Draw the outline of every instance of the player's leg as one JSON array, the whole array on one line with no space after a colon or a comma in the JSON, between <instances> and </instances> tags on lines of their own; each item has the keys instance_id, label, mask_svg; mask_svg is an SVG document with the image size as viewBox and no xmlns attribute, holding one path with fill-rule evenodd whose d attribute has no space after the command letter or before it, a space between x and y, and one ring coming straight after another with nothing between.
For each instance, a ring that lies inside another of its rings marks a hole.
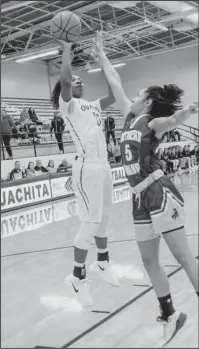
<instances>
[{"instance_id":1,"label":"player's leg","mask_svg":"<svg viewBox=\"0 0 199 349\"><path fill-rule=\"evenodd\" d=\"M82 284L86 279L86 269L85 264L88 252L89 246L93 237L99 226L101 219L101 213L100 208L98 211L98 195L100 201L100 193L102 193L102 190L100 190L100 175L101 177L100 169L97 165L94 169L93 164L85 164L81 159L77 159L73 167L73 187L79 207L79 211L81 223L79 231L75 237L74 246L74 263L73 276L69 275L69 276L66 280L66 282L71 284L79 290L83 289L82 291L83 295L81 301L82 303L87 304L91 304L91 299L86 288L86 283ZM99 193L97 189L97 188L99 188Z\"/></svg>"},{"instance_id":2,"label":"player's leg","mask_svg":"<svg viewBox=\"0 0 199 349\"><path fill-rule=\"evenodd\" d=\"M156 320L163 322L164 334L164 343L171 340L172 336L174 336L183 325L187 315L175 311L171 297L168 279L165 272L160 263L159 258L159 244L163 219L161 219L161 212L164 212L165 203L165 199L160 180L152 184L149 188L146 193L142 193L140 203L136 201L134 194L133 197L133 210L134 222L136 230L136 236L144 265L154 288L160 306L161 314ZM176 332L175 332L177 321L179 325ZM168 324L171 325L168 330ZM154 215L151 215L151 210Z\"/></svg>"},{"instance_id":3,"label":"player's leg","mask_svg":"<svg viewBox=\"0 0 199 349\"><path fill-rule=\"evenodd\" d=\"M98 260L102 261L105 260L109 261L108 250L108 227L110 219L112 208L113 187L112 178L112 173L109 164L104 164L103 166L102 183L103 187L102 188L102 200L101 204L102 208L102 217L101 222L95 236L96 245L98 249Z\"/></svg>"},{"instance_id":4,"label":"player's leg","mask_svg":"<svg viewBox=\"0 0 199 349\"><path fill-rule=\"evenodd\" d=\"M113 192L112 173L109 164L104 164L103 175L103 186L102 209L102 219L98 229L95 234L95 240L97 248L98 253L97 260L90 267L92 271L96 272L106 281L111 284L115 286L119 286L119 283L109 264L109 260L108 237L108 229L110 218L112 211Z\"/></svg>"},{"instance_id":5,"label":"player's leg","mask_svg":"<svg viewBox=\"0 0 199 349\"><path fill-rule=\"evenodd\" d=\"M184 206L183 199L177 189L169 179L165 179L164 187L169 191L168 197L169 203L169 207L168 214L165 218L169 221L167 224L168 229L163 232L163 236L171 252L175 258L185 271L198 295L198 262L191 251L187 240L186 233L184 226L184 215L185 215L183 207Z\"/></svg>"},{"instance_id":6,"label":"player's leg","mask_svg":"<svg viewBox=\"0 0 199 349\"><path fill-rule=\"evenodd\" d=\"M159 256L160 233L155 233L153 226L151 217L149 211L145 206L145 201L151 200L151 199L147 192L147 197L145 196L138 200L134 194L133 197L133 213L134 223L136 238L141 255L142 260L145 268L148 274L155 291L157 297L159 301L161 309L164 317L168 317L170 315L174 312L173 305L171 299L168 279L164 270L160 263ZM170 301L169 306L165 309L164 304L168 298ZM157 198L157 194L156 192L155 198ZM161 199L159 197L159 202Z\"/></svg>"},{"instance_id":7,"label":"player's leg","mask_svg":"<svg viewBox=\"0 0 199 349\"><path fill-rule=\"evenodd\" d=\"M147 206L150 211L150 215L152 220L154 233L157 234L169 235L171 233L182 229L184 225L183 200L177 190L168 177L164 176L152 185L148 191L148 202ZM165 342L170 341L182 327L184 324L187 316L183 313L178 311L174 311L174 310L170 293L168 293L165 297L161 298L158 297L160 302L160 306L162 310L162 315L157 319L163 323ZM173 313L171 311L173 307Z\"/></svg>"}]
</instances>

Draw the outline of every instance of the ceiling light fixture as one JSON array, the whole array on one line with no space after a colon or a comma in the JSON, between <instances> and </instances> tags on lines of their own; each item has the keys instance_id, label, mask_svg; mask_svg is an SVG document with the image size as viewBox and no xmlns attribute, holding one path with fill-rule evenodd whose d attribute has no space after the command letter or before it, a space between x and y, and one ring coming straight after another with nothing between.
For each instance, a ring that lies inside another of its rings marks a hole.
<instances>
[{"instance_id":1,"label":"ceiling light fixture","mask_svg":"<svg viewBox=\"0 0 199 349\"><path fill-rule=\"evenodd\" d=\"M112 65L112 67L117 68L117 67L121 67L126 65L126 62L122 62L120 63L116 63ZM101 68L96 68L88 70L89 73L101 71Z\"/></svg>"},{"instance_id":2,"label":"ceiling light fixture","mask_svg":"<svg viewBox=\"0 0 199 349\"><path fill-rule=\"evenodd\" d=\"M53 50L49 51L36 54L35 55L25 56L22 57L17 59L16 61L17 63L33 60L39 58L41 58L49 56L57 55L59 52L59 50L57 49L55 50Z\"/></svg>"}]
</instances>

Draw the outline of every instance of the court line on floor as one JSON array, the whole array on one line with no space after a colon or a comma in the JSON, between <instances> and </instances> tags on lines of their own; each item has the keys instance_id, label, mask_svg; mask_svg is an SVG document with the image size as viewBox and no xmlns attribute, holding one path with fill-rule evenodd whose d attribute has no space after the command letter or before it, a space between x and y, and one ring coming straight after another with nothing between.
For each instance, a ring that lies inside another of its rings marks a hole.
<instances>
[{"instance_id":1,"label":"court line on floor","mask_svg":"<svg viewBox=\"0 0 199 349\"><path fill-rule=\"evenodd\" d=\"M135 297L114 311L109 315L104 318L77 336L60 348L61 349L67 348L71 346L73 344L77 342L88 334L90 333L99 327L112 318L131 305L146 294L150 292L153 288L151 285L150 287L143 291ZM168 279L169 278L181 270L182 270L182 267L181 266L179 267L167 275ZM196 256L197 260L199 256Z\"/></svg>"},{"instance_id":2,"label":"court line on floor","mask_svg":"<svg viewBox=\"0 0 199 349\"><path fill-rule=\"evenodd\" d=\"M4 255L1 256L1 258L5 258L19 256L31 254L46 252L56 251L64 249L67 249L74 248L74 245L71 245L67 246L63 246L46 249L30 251L28 251L16 253ZM119 240L109 241L109 244L120 243L127 242L136 241L136 238L133 238L129 239ZM194 233L192 234L186 234L186 236L198 236L198 233ZM95 246L95 243L92 243L91 246Z\"/></svg>"}]
</instances>

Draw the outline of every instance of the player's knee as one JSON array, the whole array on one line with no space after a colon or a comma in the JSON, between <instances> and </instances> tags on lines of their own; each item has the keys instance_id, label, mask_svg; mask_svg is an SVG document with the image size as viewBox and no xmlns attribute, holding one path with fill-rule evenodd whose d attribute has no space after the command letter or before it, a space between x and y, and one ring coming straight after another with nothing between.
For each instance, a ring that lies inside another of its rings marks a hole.
<instances>
[{"instance_id":1,"label":"player's knee","mask_svg":"<svg viewBox=\"0 0 199 349\"><path fill-rule=\"evenodd\" d=\"M83 222L81 225L80 229L75 239L74 244L77 248L85 250L88 250L93 236L95 235L97 230L99 229L99 224L101 223L91 223Z\"/></svg>"},{"instance_id":2,"label":"player's knee","mask_svg":"<svg viewBox=\"0 0 199 349\"><path fill-rule=\"evenodd\" d=\"M108 237L108 228L110 217L108 216L103 216L102 219L101 223L99 225L97 230L95 234L96 237L102 237L100 238L107 237Z\"/></svg>"}]
</instances>

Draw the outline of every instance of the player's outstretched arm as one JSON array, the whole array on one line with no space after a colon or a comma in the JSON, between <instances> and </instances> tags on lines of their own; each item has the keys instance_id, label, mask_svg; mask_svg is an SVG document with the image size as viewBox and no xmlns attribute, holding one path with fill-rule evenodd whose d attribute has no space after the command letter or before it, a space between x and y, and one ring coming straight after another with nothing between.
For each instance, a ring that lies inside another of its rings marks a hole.
<instances>
[{"instance_id":1,"label":"player's outstretched arm","mask_svg":"<svg viewBox=\"0 0 199 349\"><path fill-rule=\"evenodd\" d=\"M198 97L194 102L189 105L181 110L176 111L172 116L168 117L162 117L153 119L148 125L150 129L154 130L158 138L161 138L165 132L170 131L183 124L192 114L196 114L198 111Z\"/></svg>"},{"instance_id":2,"label":"player's outstretched arm","mask_svg":"<svg viewBox=\"0 0 199 349\"><path fill-rule=\"evenodd\" d=\"M72 78L72 72L70 55L71 47L71 45L73 44L62 41L58 41L62 44L63 49L62 62L60 72L61 93L62 99L66 102L67 102L71 99L72 95L72 84L71 86Z\"/></svg>"},{"instance_id":3,"label":"player's outstretched arm","mask_svg":"<svg viewBox=\"0 0 199 349\"><path fill-rule=\"evenodd\" d=\"M123 88L119 74L116 71L112 66L110 62L103 51L102 36L100 32L97 32L97 37L95 41L95 52L99 59L99 61L108 83L110 86L113 94L120 110L123 114L125 116L128 114L131 109L131 103L129 99L127 97L123 89Z\"/></svg>"}]
</instances>

